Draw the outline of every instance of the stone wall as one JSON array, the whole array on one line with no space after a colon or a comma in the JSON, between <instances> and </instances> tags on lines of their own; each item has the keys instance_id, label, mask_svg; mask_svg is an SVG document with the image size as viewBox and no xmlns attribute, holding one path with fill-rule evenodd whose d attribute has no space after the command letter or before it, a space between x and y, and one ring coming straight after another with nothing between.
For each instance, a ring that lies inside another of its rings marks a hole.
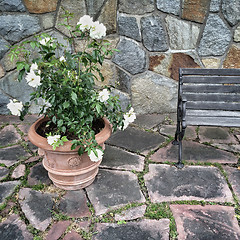
<instances>
[{"instance_id":1,"label":"stone wall","mask_svg":"<svg viewBox=\"0 0 240 240\"><path fill-rule=\"evenodd\" d=\"M215 68L240 68L240 0L113 0L0 0L0 114L9 114L6 105L11 97L26 102L32 90L24 81L18 83L15 64L10 62L8 54L9 47L28 38L37 33L48 32L63 42L67 32L59 25L63 20L61 16L62 6L75 14L74 25L82 15L88 14L106 25L108 32L107 38L121 51L115 54L112 59L108 59L104 62L103 73L107 82L116 86L115 94L119 94L124 106L131 102L137 113L161 113L174 112L176 108L178 72L178 67ZM36 107L31 110L36 113ZM82 49L80 42L78 48Z\"/></svg>"}]
</instances>

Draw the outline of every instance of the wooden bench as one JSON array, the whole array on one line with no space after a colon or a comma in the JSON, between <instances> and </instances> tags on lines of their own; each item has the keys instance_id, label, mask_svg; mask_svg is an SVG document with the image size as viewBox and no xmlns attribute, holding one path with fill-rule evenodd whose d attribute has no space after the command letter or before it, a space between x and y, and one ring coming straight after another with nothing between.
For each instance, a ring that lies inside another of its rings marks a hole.
<instances>
[{"instance_id":1,"label":"wooden bench","mask_svg":"<svg viewBox=\"0 0 240 240\"><path fill-rule=\"evenodd\" d=\"M184 68L179 70L179 84L178 93L177 116L177 126L174 143L172 144L179 145L178 160L177 167L181 168L184 166L182 162L182 140L187 126L209 126L240 127L240 69L196 69Z\"/></svg>"}]
</instances>

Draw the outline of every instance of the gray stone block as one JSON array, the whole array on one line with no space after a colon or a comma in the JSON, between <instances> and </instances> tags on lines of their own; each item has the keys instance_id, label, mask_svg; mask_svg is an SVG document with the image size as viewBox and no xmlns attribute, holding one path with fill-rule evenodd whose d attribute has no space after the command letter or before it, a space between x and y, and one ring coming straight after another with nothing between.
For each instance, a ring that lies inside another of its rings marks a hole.
<instances>
[{"instance_id":1,"label":"gray stone block","mask_svg":"<svg viewBox=\"0 0 240 240\"><path fill-rule=\"evenodd\" d=\"M117 68L117 85L116 87L120 90L127 93L131 93L131 77L124 71L119 68Z\"/></svg>"},{"instance_id":2,"label":"gray stone block","mask_svg":"<svg viewBox=\"0 0 240 240\"><path fill-rule=\"evenodd\" d=\"M142 193L138 184L137 176L131 172L124 171L100 170L93 184L86 188L87 193L90 200L94 208L97 216L106 213L108 210L117 208L133 202L142 203L146 201Z\"/></svg>"},{"instance_id":3,"label":"gray stone block","mask_svg":"<svg viewBox=\"0 0 240 240\"><path fill-rule=\"evenodd\" d=\"M180 13L180 7L181 1L179 0L158 0L156 1L157 7L158 9L162 11L167 13L171 13L175 15L179 15Z\"/></svg>"},{"instance_id":4,"label":"gray stone block","mask_svg":"<svg viewBox=\"0 0 240 240\"><path fill-rule=\"evenodd\" d=\"M137 0L139 1L131 0L120 0L119 3L119 11L122 12L132 14L143 14L147 13L155 11L154 10L154 0Z\"/></svg>"},{"instance_id":5,"label":"gray stone block","mask_svg":"<svg viewBox=\"0 0 240 240\"><path fill-rule=\"evenodd\" d=\"M10 45L10 44L0 36L0 60L4 55L8 50Z\"/></svg>"},{"instance_id":6,"label":"gray stone block","mask_svg":"<svg viewBox=\"0 0 240 240\"><path fill-rule=\"evenodd\" d=\"M144 177L145 183L149 193L150 198L153 203L158 203L162 202L175 201L190 200L224 202L233 202L232 194L228 186L226 181L217 168L213 167L191 166L187 166L182 169L177 169L176 167L163 164L162 165L150 164L149 167L149 172Z\"/></svg>"},{"instance_id":7,"label":"gray stone block","mask_svg":"<svg viewBox=\"0 0 240 240\"><path fill-rule=\"evenodd\" d=\"M174 80L170 78L155 73L151 71L147 71L144 73L132 78L132 84L131 88L132 94L132 105L135 110L136 114L160 113L170 113L176 111L177 101L177 87L178 83Z\"/></svg>"},{"instance_id":8,"label":"gray stone block","mask_svg":"<svg viewBox=\"0 0 240 240\"><path fill-rule=\"evenodd\" d=\"M33 88L29 86L24 78L19 82L17 78L18 78L18 72L16 71L14 71L4 76L0 81L0 89L11 97L23 102L24 103L30 100L31 96L29 95L33 92Z\"/></svg>"},{"instance_id":9,"label":"gray stone block","mask_svg":"<svg viewBox=\"0 0 240 240\"><path fill-rule=\"evenodd\" d=\"M218 12L220 9L221 0L211 0L210 7L210 12Z\"/></svg>"},{"instance_id":10,"label":"gray stone block","mask_svg":"<svg viewBox=\"0 0 240 240\"><path fill-rule=\"evenodd\" d=\"M12 43L18 42L19 41L31 35L40 31L41 29L38 17L34 16L19 14L21 15L1 15L0 18L1 25L0 26L0 34L8 41Z\"/></svg>"},{"instance_id":11,"label":"gray stone block","mask_svg":"<svg viewBox=\"0 0 240 240\"><path fill-rule=\"evenodd\" d=\"M146 219L138 222L129 222L125 224L119 225L120 224L101 223L97 223L96 226L96 230L98 233L92 238L95 240L104 240L123 239L134 240L132 239L141 240L145 240L149 239L154 240L168 240L169 238L169 219L165 219L155 220Z\"/></svg>"},{"instance_id":12,"label":"gray stone block","mask_svg":"<svg viewBox=\"0 0 240 240\"><path fill-rule=\"evenodd\" d=\"M130 96L126 93L122 92L117 89L113 89L111 92L112 95L114 96L118 96L120 101L120 105L122 110L125 111L127 110L127 108L131 102Z\"/></svg>"},{"instance_id":13,"label":"gray stone block","mask_svg":"<svg viewBox=\"0 0 240 240\"><path fill-rule=\"evenodd\" d=\"M2 92L0 88L0 114L9 114L10 112L8 108L7 109L7 104L10 102L9 97Z\"/></svg>"},{"instance_id":14,"label":"gray stone block","mask_svg":"<svg viewBox=\"0 0 240 240\"><path fill-rule=\"evenodd\" d=\"M183 21L169 15L165 18L165 19L168 31L168 35L170 39L170 47L171 49L180 50L195 49L197 45L197 41L199 36L200 28L200 27L190 22Z\"/></svg>"},{"instance_id":15,"label":"gray stone block","mask_svg":"<svg viewBox=\"0 0 240 240\"><path fill-rule=\"evenodd\" d=\"M86 0L86 5L88 14L96 20L97 16L101 10L104 4L105 0L96 0L98 1L90 0Z\"/></svg>"},{"instance_id":16,"label":"gray stone block","mask_svg":"<svg viewBox=\"0 0 240 240\"><path fill-rule=\"evenodd\" d=\"M120 41L117 48L121 51L116 53L115 54L112 60L112 61L121 67L125 70L132 74L135 74L143 72L146 70L146 55L145 51L141 48L139 44L133 40L125 39L125 38Z\"/></svg>"},{"instance_id":17,"label":"gray stone block","mask_svg":"<svg viewBox=\"0 0 240 240\"><path fill-rule=\"evenodd\" d=\"M141 41L140 31L138 26L137 21L135 17L129 17L121 16L121 14L118 18L118 29L119 35L120 35L124 36L129 37L138 41Z\"/></svg>"},{"instance_id":18,"label":"gray stone block","mask_svg":"<svg viewBox=\"0 0 240 240\"><path fill-rule=\"evenodd\" d=\"M5 12L24 12L26 11L25 7L22 2L21 0L1 0L0 5L0 11Z\"/></svg>"},{"instance_id":19,"label":"gray stone block","mask_svg":"<svg viewBox=\"0 0 240 240\"><path fill-rule=\"evenodd\" d=\"M237 24L240 20L240 1L238 0L223 0L222 3L222 12L226 20L233 26Z\"/></svg>"},{"instance_id":20,"label":"gray stone block","mask_svg":"<svg viewBox=\"0 0 240 240\"><path fill-rule=\"evenodd\" d=\"M209 16L206 23L201 40L199 45L198 52L200 56L218 56L223 55L226 51L230 43L232 36L231 32L230 30L219 16L215 14L209 14Z\"/></svg>"},{"instance_id":21,"label":"gray stone block","mask_svg":"<svg viewBox=\"0 0 240 240\"><path fill-rule=\"evenodd\" d=\"M164 51L168 50L167 34L166 33L164 29L162 21L160 17L152 16L149 16L141 18L141 27L143 43L146 48L150 51Z\"/></svg>"}]
</instances>

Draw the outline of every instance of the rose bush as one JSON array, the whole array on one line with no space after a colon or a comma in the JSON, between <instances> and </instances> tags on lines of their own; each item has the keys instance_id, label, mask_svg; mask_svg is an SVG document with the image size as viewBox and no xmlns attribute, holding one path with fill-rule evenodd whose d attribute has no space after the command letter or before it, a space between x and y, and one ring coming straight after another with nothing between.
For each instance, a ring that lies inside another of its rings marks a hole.
<instances>
[{"instance_id":1,"label":"rose bush","mask_svg":"<svg viewBox=\"0 0 240 240\"><path fill-rule=\"evenodd\" d=\"M20 116L22 120L28 112L29 107L33 101L38 102L42 102L40 113L49 118L46 128L49 129L46 135L49 144L55 149L66 141L72 140L72 149L79 147L78 153L87 152L92 161L97 161L101 159L102 155L102 150L95 140L96 131L94 129L96 122L105 117L109 120L112 125L114 131L117 129L125 129L136 117L133 109L129 107L125 113L121 108L118 96L111 94L112 87L106 86L100 88L95 85L96 81L104 81L100 68L106 56L113 54L114 50L110 50L110 43L102 38L106 36L106 29L104 25L93 21L91 17L86 15L81 18L75 27L70 25L69 21L73 16L70 12L65 12L66 24L63 24L69 31L71 37L68 38L69 44L73 49L69 52L66 47L48 34L44 33L32 40L28 40L12 48L11 53L11 59L24 55L24 61L17 61L17 68L19 71L19 81L25 78L28 84L34 88L30 102L23 104L12 99L8 106L12 114ZM30 51L26 49L27 44L38 51L39 57L30 61ZM85 41L84 50L80 51L76 51L75 40L79 38Z\"/></svg>"}]
</instances>

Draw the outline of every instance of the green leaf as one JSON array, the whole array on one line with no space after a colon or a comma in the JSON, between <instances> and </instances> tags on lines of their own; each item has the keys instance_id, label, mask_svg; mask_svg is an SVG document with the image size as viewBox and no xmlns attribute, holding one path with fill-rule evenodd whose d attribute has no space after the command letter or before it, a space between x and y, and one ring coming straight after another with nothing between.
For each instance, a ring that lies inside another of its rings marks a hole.
<instances>
[{"instance_id":1,"label":"green leaf","mask_svg":"<svg viewBox=\"0 0 240 240\"><path fill-rule=\"evenodd\" d=\"M74 92L72 92L71 95L72 100L76 103L75 104L77 103L76 99L77 101L77 94Z\"/></svg>"},{"instance_id":2,"label":"green leaf","mask_svg":"<svg viewBox=\"0 0 240 240\"><path fill-rule=\"evenodd\" d=\"M96 104L96 109L98 113L99 115L101 111L101 107L100 104Z\"/></svg>"},{"instance_id":3,"label":"green leaf","mask_svg":"<svg viewBox=\"0 0 240 240\"><path fill-rule=\"evenodd\" d=\"M34 49L36 45L35 42L30 42L31 47Z\"/></svg>"},{"instance_id":4,"label":"green leaf","mask_svg":"<svg viewBox=\"0 0 240 240\"><path fill-rule=\"evenodd\" d=\"M60 121L59 119L57 123L59 128L60 127L63 125L63 120L61 118Z\"/></svg>"},{"instance_id":5,"label":"green leaf","mask_svg":"<svg viewBox=\"0 0 240 240\"><path fill-rule=\"evenodd\" d=\"M70 103L66 101L63 103L63 107L66 108L68 108L70 105Z\"/></svg>"},{"instance_id":6,"label":"green leaf","mask_svg":"<svg viewBox=\"0 0 240 240\"><path fill-rule=\"evenodd\" d=\"M25 63L23 62L17 62L17 69L18 71L22 70L25 66Z\"/></svg>"},{"instance_id":7,"label":"green leaf","mask_svg":"<svg viewBox=\"0 0 240 240\"><path fill-rule=\"evenodd\" d=\"M25 73L25 69L23 69L19 72L18 79L20 81L21 81L23 77L23 76Z\"/></svg>"},{"instance_id":8,"label":"green leaf","mask_svg":"<svg viewBox=\"0 0 240 240\"><path fill-rule=\"evenodd\" d=\"M55 125L56 123L56 116L53 116L52 120Z\"/></svg>"}]
</instances>

